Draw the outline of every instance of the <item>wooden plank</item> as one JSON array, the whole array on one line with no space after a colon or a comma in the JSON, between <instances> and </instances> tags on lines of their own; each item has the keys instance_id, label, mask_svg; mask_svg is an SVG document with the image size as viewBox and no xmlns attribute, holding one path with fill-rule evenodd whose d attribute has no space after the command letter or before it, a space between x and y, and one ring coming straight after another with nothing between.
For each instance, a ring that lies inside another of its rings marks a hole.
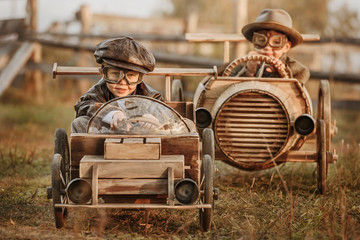
<instances>
[{"instance_id":1,"label":"wooden plank","mask_svg":"<svg viewBox=\"0 0 360 240\"><path fill-rule=\"evenodd\" d=\"M258 134L263 133L286 133L288 132L287 129L261 129L261 130L258 128L238 128L240 127L233 128L229 127L231 126L227 126L225 127L217 127L216 130L217 133L223 132L227 133L232 132L236 132L249 133L254 132Z\"/></svg>"},{"instance_id":2,"label":"wooden plank","mask_svg":"<svg viewBox=\"0 0 360 240\"><path fill-rule=\"evenodd\" d=\"M24 42L17 50L7 65L2 71L0 75L0 95L2 94L11 83L16 76L19 71L23 68L28 60L31 56L37 44L28 42Z\"/></svg>"},{"instance_id":3,"label":"wooden plank","mask_svg":"<svg viewBox=\"0 0 360 240\"><path fill-rule=\"evenodd\" d=\"M102 155L85 155L80 162L80 178L90 178L91 174L91 170L92 166L97 165L98 167L98 177L101 178L167 178L167 167L174 167L174 177L178 179L184 178L184 155L162 155L159 160L105 160Z\"/></svg>"},{"instance_id":4,"label":"wooden plank","mask_svg":"<svg viewBox=\"0 0 360 240\"><path fill-rule=\"evenodd\" d=\"M97 205L98 203L98 166L97 164L93 165L91 165L93 166L89 169L92 170L92 203L93 205Z\"/></svg>"},{"instance_id":5,"label":"wooden plank","mask_svg":"<svg viewBox=\"0 0 360 240\"><path fill-rule=\"evenodd\" d=\"M190 209L211 208L212 208L212 204L201 204L185 205L181 205L179 204L171 206L167 204L106 204L90 205L70 204L56 204L55 207L79 208L109 208L130 209L175 209L179 210Z\"/></svg>"},{"instance_id":6,"label":"wooden plank","mask_svg":"<svg viewBox=\"0 0 360 240\"><path fill-rule=\"evenodd\" d=\"M251 147L255 149L256 149L256 147L260 148L264 147L264 142L263 144L249 143L240 143L232 142L228 144L226 142L222 142L222 148L226 148L226 146L237 147ZM283 145L283 139L281 143L265 143L270 147L282 147Z\"/></svg>"},{"instance_id":7,"label":"wooden plank","mask_svg":"<svg viewBox=\"0 0 360 240\"><path fill-rule=\"evenodd\" d=\"M221 109L222 112L224 113L230 111L231 113L246 112L254 112L258 113L259 112L265 114L269 114L270 111L270 113L277 112L283 112L283 109L279 107L275 108L260 108L250 107L249 103L247 108L239 107L232 107L230 108L227 106Z\"/></svg>"},{"instance_id":8,"label":"wooden plank","mask_svg":"<svg viewBox=\"0 0 360 240\"><path fill-rule=\"evenodd\" d=\"M227 41L232 42L247 42L246 38L238 34L234 34L216 33L186 33L185 36L186 40L190 41L191 42L223 42ZM319 41L321 37L317 34L302 34L304 41Z\"/></svg>"},{"instance_id":9,"label":"wooden plank","mask_svg":"<svg viewBox=\"0 0 360 240\"><path fill-rule=\"evenodd\" d=\"M216 72L213 68L155 68L153 72L148 73L147 75L166 76L215 76ZM57 63L54 63L53 70L53 79L58 75L100 75L99 67L89 67L67 66L58 66Z\"/></svg>"},{"instance_id":10,"label":"wooden plank","mask_svg":"<svg viewBox=\"0 0 360 240\"><path fill-rule=\"evenodd\" d=\"M270 116L271 118L278 117L283 117L283 114L274 114L270 112L270 113L265 112L260 114L245 113L241 113L225 112L221 112L221 116L230 117L247 118L266 118ZM282 121L286 121L286 119Z\"/></svg>"},{"instance_id":11,"label":"wooden plank","mask_svg":"<svg viewBox=\"0 0 360 240\"><path fill-rule=\"evenodd\" d=\"M171 167L170 166L167 170L168 174L168 199L169 205L173 206L174 204L174 169Z\"/></svg>"},{"instance_id":12,"label":"wooden plank","mask_svg":"<svg viewBox=\"0 0 360 240\"><path fill-rule=\"evenodd\" d=\"M170 75L166 75L165 78L165 100L166 102L170 102L171 100L171 79Z\"/></svg>"},{"instance_id":13,"label":"wooden plank","mask_svg":"<svg viewBox=\"0 0 360 240\"><path fill-rule=\"evenodd\" d=\"M318 157L318 153L315 151L288 151L287 153L283 154L276 159L276 162L317 162Z\"/></svg>"},{"instance_id":14,"label":"wooden plank","mask_svg":"<svg viewBox=\"0 0 360 240\"><path fill-rule=\"evenodd\" d=\"M217 132L217 136L221 137L222 136L234 137L234 136L238 137L242 137L259 138L265 138L263 137L272 138L283 138L288 137L285 135L284 137L284 134L275 134L263 133L259 132L254 134L246 133L239 133L229 132L225 133L221 132Z\"/></svg>"},{"instance_id":15,"label":"wooden plank","mask_svg":"<svg viewBox=\"0 0 360 240\"><path fill-rule=\"evenodd\" d=\"M113 138L109 138L105 140L104 151L104 158L109 160L114 159L144 159L151 160L160 159L161 143L161 138L125 138L119 139Z\"/></svg>"},{"instance_id":16,"label":"wooden plank","mask_svg":"<svg viewBox=\"0 0 360 240\"><path fill-rule=\"evenodd\" d=\"M226 118L222 120L217 120L222 122L221 123L221 124L226 123L224 124L231 123L241 123L245 126L252 126L256 127L256 125L258 125L260 127L264 127L269 126L269 128L275 127L275 128L279 127L284 127L284 125L287 126L287 121L285 120L266 119L226 119ZM258 123L260 124L252 124L254 123ZM269 123L271 124L268 124ZM267 126L264 126L265 125Z\"/></svg>"},{"instance_id":17,"label":"wooden plank","mask_svg":"<svg viewBox=\"0 0 360 240\"><path fill-rule=\"evenodd\" d=\"M98 184L98 195L135 195L149 195L168 194L168 179L99 179Z\"/></svg>"}]
</instances>

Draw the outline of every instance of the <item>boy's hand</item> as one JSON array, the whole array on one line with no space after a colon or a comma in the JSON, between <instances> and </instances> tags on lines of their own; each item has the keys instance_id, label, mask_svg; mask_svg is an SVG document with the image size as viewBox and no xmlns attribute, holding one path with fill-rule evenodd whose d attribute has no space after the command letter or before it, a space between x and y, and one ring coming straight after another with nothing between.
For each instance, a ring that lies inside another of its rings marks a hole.
<instances>
[{"instance_id":1,"label":"boy's hand","mask_svg":"<svg viewBox=\"0 0 360 240\"><path fill-rule=\"evenodd\" d=\"M246 65L248 72L249 70L250 75L254 76L258 67L259 66L261 62L259 61L248 61ZM275 56L270 56L268 57L272 58L272 67L274 67L276 70L277 71L285 70L285 65L280 59L273 57ZM259 55L259 52L253 51L251 51L247 54L250 55ZM274 68L268 67L265 69L265 71L270 72L274 72Z\"/></svg>"},{"instance_id":2,"label":"boy's hand","mask_svg":"<svg viewBox=\"0 0 360 240\"><path fill-rule=\"evenodd\" d=\"M125 115L122 111L116 111L113 115L111 125L110 125L112 129L117 128L118 126L118 122L122 121L126 116Z\"/></svg>"},{"instance_id":3,"label":"boy's hand","mask_svg":"<svg viewBox=\"0 0 360 240\"><path fill-rule=\"evenodd\" d=\"M246 65L246 67L248 71L251 76L254 76L256 72L256 70L260 64L260 61L248 61ZM251 51L247 54L250 55L260 55L255 51Z\"/></svg>"},{"instance_id":4,"label":"boy's hand","mask_svg":"<svg viewBox=\"0 0 360 240\"><path fill-rule=\"evenodd\" d=\"M286 68L284 63L279 59L272 56L271 59L272 57L272 64L273 64L272 66L278 71L285 70L285 68Z\"/></svg>"}]
</instances>

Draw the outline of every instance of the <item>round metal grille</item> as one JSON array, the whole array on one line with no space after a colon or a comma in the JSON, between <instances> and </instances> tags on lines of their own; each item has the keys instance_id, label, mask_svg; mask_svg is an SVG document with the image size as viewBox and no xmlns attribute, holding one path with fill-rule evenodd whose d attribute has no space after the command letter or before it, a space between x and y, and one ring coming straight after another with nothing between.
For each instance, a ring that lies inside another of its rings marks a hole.
<instances>
[{"instance_id":1,"label":"round metal grille","mask_svg":"<svg viewBox=\"0 0 360 240\"><path fill-rule=\"evenodd\" d=\"M283 107L277 99L261 91L252 91L250 92L241 92L229 98L222 106L216 117L214 125L216 139L220 148L228 158L236 163L242 162L261 163L276 157L286 142L289 130L289 120Z\"/></svg>"}]
</instances>

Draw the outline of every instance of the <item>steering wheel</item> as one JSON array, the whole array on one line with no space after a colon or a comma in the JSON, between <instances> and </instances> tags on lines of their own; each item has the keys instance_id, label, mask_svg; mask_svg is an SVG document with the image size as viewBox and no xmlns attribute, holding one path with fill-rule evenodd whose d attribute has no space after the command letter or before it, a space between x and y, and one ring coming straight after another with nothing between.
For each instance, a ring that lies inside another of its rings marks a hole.
<instances>
[{"instance_id":1,"label":"steering wheel","mask_svg":"<svg viewBox=\"0 0 360 240\"><path fill-rule=\"evenodd\" d=\"M157 120L158 119L148 117L140 116L131 116L133 117L126 118L119 122L123 123L117 127L120 128L121 128L127 125L129 125L138 129L138 128L143 130L146 129L153 129L157 131L160 130L165 130L169 129L169 127L168 123L162 124ZM138 123L139 123L139 125L135 124Z\"/></svg>"},{"instance_id":2,"label":"steering wheel","mask_svg":"<svg viewBox=\"0 0 360 240\"><path fill-rule=\"evenodd\" d=\"M281 77L282 78L289 78L289 74L283 69L277 68L270 57L263 55L245 55L247 56L240 57L232 61L226 68L223 74L221 75L226 77L230 76L231 72L242 63L244 63L250 61L259 61L265 63L263 64L268 64L272 66L279 74ZM263 76L262 75L262 71L260 75L259 77Z\"/></svg>"}]
</instances>

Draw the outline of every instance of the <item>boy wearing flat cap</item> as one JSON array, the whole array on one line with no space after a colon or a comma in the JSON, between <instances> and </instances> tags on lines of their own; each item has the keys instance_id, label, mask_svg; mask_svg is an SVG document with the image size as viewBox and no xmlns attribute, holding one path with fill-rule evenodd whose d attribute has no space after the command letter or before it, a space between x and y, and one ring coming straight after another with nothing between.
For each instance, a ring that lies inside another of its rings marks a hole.
<instances>
[{"instance_id":1,"label":"boy wearing flat cap","mask_svg":"<svg viewBox=\"0 0 360 240\"><path fill-rule=\"evenodd\" d=\"M264 9L259 14L255 22L246 25L242 28L242 32L246 39L254 43L255 51L249 52L249 55L265 55L272 58L276 68L286 70L291 78L296 78L304 85L310 77L310 73L308 68L294 59L287 56L287 52L292 48L302 43L303 39L299 32L292 28L292 20L290 15L285 11L281 9ZM241 71L241 76L254 76L259 68L259 62L253 61L248 61L245 67ZM263 77L264 76L278 77L273 69L266 67Z\"/></svg>"},{"instance_id":2,"label":"boy wearing flat cap","mask_svg":"<svg viewBox=\"0 0 360 240\"><path fill-rule=\"evenodd\" d=\"M105 103L110 100L117 97L124 97L130 95L139 95L148 96L159 100L163 100L161 94L143 82L143 75L154 70L155 66L155 57L143 46L130 37L123 37L105 40L99 43L96 47L94 54L97 63L101 64L100 72L102 76L98 83L89 89L85 94L81 96L79 101L75 104L76 117L71 125L71 132L84 133L87 131L87 125L90 118L95 114L95 103ZM116 112L113 117L114 123L123 118L122 112Z\"/></svg>"}]
</instances>

